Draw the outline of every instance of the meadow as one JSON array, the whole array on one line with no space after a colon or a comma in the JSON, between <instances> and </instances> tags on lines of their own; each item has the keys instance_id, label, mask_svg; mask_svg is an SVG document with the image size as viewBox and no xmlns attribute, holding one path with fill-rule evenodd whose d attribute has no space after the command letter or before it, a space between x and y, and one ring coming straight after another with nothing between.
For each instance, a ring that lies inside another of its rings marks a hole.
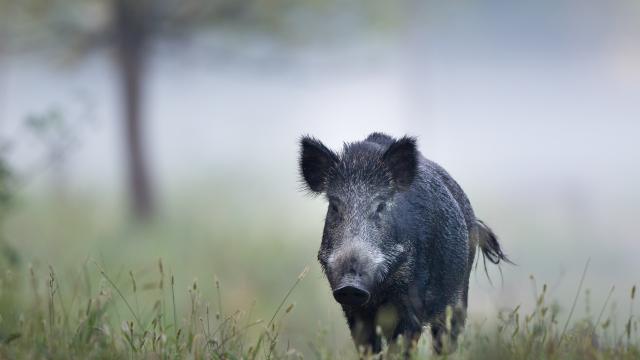
<instances>
[{"instance_id":1,"label":"meadow","mask_svg":"<svg viewBox=\"0 0 640 360\"><path fill-rule=\"evenodd\" d=\"M296 202L267 194L248 207L246 201L261 192L247 186L241 198L223 190L204 197L199 190L170 197L158 219L143 226L129 220L114 196L74 195L32 195L19 198L4 217L3 232L15 256L3 258L3 271L0 292L0 358L13 359L159 358L212 359L345 359L361 357L351 343L346 324L315 260L324 204L300 209ZM490 284L479 267L473 276L477 285L472 286L470 317L458 350L446 358L459 359L635 359L640 358L640 321L634 313L636 286L613 288L610 283L606 292L592 286L599 265L587 265L580 259L579 272L564 280L561 293L533 275L517 276L521 288L533 289L528 302L504 294L499 272L492 268ZM416 348L411 351L411 358L434 358L427 330ZM388 344L380 358L402 358L402 339L399 344ZM500 295L504 305L482 306L484 291ZM501 268L507 282L526 269L521 265Z\"/></svg>"}]
</instances>

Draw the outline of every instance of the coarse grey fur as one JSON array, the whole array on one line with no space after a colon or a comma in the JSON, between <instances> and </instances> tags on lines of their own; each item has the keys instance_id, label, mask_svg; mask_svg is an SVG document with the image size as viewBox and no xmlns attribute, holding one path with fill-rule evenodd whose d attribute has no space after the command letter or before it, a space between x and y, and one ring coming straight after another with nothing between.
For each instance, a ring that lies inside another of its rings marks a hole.
<instances>
[{"instance_id":1,"label":"coarse grey fur","mask_svg":"<svg viewBox=\"0 0 640 360\"><path fill-rule=\"evenodd\" d=\"M335 297L341 304L356 345L369 351L378 352L381 348L381 340L375 329L379 325L384 336L391 341L401 335L413 342L417 341L424 325L430 325L436 352L440 353L448 342L454 349L457 337L464 325L468 298L468 281L478 245L486 258L496 264L507 259L492 231L476 218L468 198L457 183L441 166L423 157L417 149L416 139L408 137L396 139L381 133L373 133L363 141L346 144L339 155L312 137L303 137L301 141L300 170L305 184L311 192L325 195L329 203L318 259L328 279ZM447 308L451 308L451 327L446 326Z\"/></svg>"}]
</instances>

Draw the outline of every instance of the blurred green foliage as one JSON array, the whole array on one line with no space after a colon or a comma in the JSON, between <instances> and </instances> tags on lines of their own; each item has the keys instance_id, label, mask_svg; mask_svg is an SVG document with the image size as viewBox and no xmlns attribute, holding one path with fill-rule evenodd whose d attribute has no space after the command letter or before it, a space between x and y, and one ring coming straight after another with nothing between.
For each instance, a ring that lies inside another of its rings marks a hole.
<instances>
[{"instance_id":1,"label":"blurred green foliage","mask_svg":"<svg viewBox=\"0 0 640 360\"><path fill-rule=\"evenodd\" d=\"M411 9L411 2L405 0L391 4L381 0L368 1L318 0L219 0L212 1L197 0L134 0L128 2L142 12L146 32L156 39L180 39L196 31L220 30L228 34L251 34L261 36L268 36L291 43L303 43L319 39L345 39L364 29L385 31L397 27ZM24 52L61 51L72 56L111 44L114 39L117 23L114 12L119 0L1 0L0 4L0 19L4 26L4 31L0 33L0 40L8 44L8 48Z\"/></svg>"},{"instance_id":2,"label":"blurred green foliage","mask_svg":"<svg viewBox=\"0 0 640 360\"><path fill-rule=\"evenodd\" d=\"M0 140L0 342L7 336L6 327L16 324L10 320L11 314L15 309L18 299L18 290L14 275L17 269L19 257L17 252L11 245L6 242L4 231L4 224L13 199L13 194L14 178L6 157L8 146Z\"/></svg>"}]
</instances>

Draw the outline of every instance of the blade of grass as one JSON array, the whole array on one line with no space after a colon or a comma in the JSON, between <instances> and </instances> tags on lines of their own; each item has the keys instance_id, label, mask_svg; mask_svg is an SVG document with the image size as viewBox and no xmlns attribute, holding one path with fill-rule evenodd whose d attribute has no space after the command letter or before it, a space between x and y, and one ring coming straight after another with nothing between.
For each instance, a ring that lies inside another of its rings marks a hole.
<instances>
[{"instance_id":1,"label":"blade of grass","mask_svg":"<svg viewBox=\"0 0 640 360\"><path fill-rule=\"evenodd\" d=\"M564 325L563 330L559 339L558 346L560 346L563 340L569 324L575 309L579 296L581 292L584 281L590 262L590 258L588 258L585 265L579 284L572 306L566 321Z\"/></svg>"},{"instance_id":2,"label":"blade of grass","mask_svg":"<svg viewBox=\"0 0 640 360\"><path fill-rule=\"evenodd\" d=\"M101 267L94 259L94 263L98 269L100 273L110 285L114 288L121 299L122 299L136 321L141 330L144 328L140 320L132 307L123 294L117 286Z\"/></svg>"},{"instance_id":3,"label":"blade of grass","mask_svg":"<svg viewBox=\"0 0 640 360\"><path fill-rule=\"evenodd\" d=\"M297 278L293 285L291 286L286 294L275 311L272 317L268 323L267 327L271 326L277 315L282 308L293 291L297 286L300 282L306 275L309 270L309 268L307 265Z\"/></svg>"},{"instance_id":4,"label":"blade of grass","mask_svg":"<svg viewBox=\"0 0 640 360\"><path fill-rule=\"evenodd\" d=\"M594 329L596 329L597 328L601 321L601 319L606 309L608 303L615 289L615 286L612 286L605 301L597 319L596 324L595 322Z\"/></svg>"},{"instance_id":5,"label":"blade of grass","mask_svg":"<svg viewBox=\"0 0 640 360\"><path fill-rule=\"evenodd\" d=\"M171 289L172 297L173 313L174 327L174 331L176 335L176 340L178 335L177 318L176 308L175 295L175 283L174 276L172 273L171 278Z\"/></svg>"},{"instance_id":6,"label":"blade of grass","mask_svg":"<svg viewBox=\"0 0 640 360\"><path fill-rule=\"evenodd\" d=\"M260 348L265 335L270 337L268 333L269 329L274 321L277 315L282 308L293 291L304 277L305 277L309 270L307 265L299 275L294 283L290 288L275 311L272 317L266 326L265 331L261 333L259 337L253 352L249 355L252 360L255 359Z\"/></svg>"}]
</instances>

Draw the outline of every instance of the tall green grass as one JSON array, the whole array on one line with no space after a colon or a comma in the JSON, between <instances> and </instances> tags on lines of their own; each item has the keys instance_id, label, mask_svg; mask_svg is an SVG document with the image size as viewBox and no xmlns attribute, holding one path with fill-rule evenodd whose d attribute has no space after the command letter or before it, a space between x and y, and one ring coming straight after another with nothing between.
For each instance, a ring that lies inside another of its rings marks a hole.
<instances>
[{"instance_id":1,"label":"tall green grass","mask_svg":"<svg viewBox=\"0 0 640 360\"><path fill-rule=\"evenodd\" d=\"M280 336L288 318L297 316L291 297L308 272L306 268L297 276L292 274L289 288L266 319L257 318L253 306L243 310L225 301L224 286L212 274L206 282L193 281L185 291L176 286L175 277L165 269L165 264L159 259L154 272L139 276L130 270L125 276L113 276L96 261L87 260L75 281L58 276L52 266L40 271L30 266L27 276L28 283L22 285L29 294L28 298L2 310L0 326L0 358L15 359L81 359L94 358L117 359L286 359L307 357L321 359L332 359L369 357L356 352L353 346L342 347L333 343L327 329L317 328L316 335L297 345ZM581 319L572 319L571 315L580 297L589 303L592 295L582 290L584 273L568 316L560 321L560 304L548 301L546 284L536 296L535 306L527 311L520 307L499 313L495 319L475 320L470 321L456 351L442 357L459 359L640 359L640 321L634 313L636 286L630 289L628 311L624 315L611 312L612 306L609 302L613 288L596 312ZM378 358L419 358L432 357L429 336L425 333L417 347L404 352L401 338L398 344L387 344ZM0 297L11 296L9 285L16 286L14 274L4 273ZM188 306L181 308L176 306L176 298L186 299ZM202 290L203 286L213 290L213 296L206 296ZM93 282L90 272L99 273L97 284Z\"/></svg>"},{"instance_id":2,"label":"tall green grass","mask_svg":"<svg viewBox=\"0 0 640 360\"><path fill-rule=\"evenodd\" d=\"M281 359L286 358L347 359L360 357L349 337L347 326L315 261L324 208L320 202L316 208L301 207L296 199L284 201L276 195L265 195L261 189L242 188L247 199L227 199L233 187L219 186L227 191L211 193L197 189L192 197L177 194L156 223L142 229L129 223L120 206L105 206L105 196L74 194L64 201L45 197L22 197L2 223L2 233L19 258L17 262L0 262L0 359L86 359L90 358L129 359ZM639 359L638 319L634 312L635 286L629 295L606 289L591 293L584 289L588 283L602 289L602 281L583 276L557 301L549 301L560 293L543 286L534 294L535 301L495 313L472 312L457 351L445 357L459 359ZM544 264L562 262L573 269L576 256L569 247L555 259L526 253ZM413 358L433 357L428 330L410 354ZM403 357L398 344L387 344L383 358ZM504 279L518 277L523 267L506 269ZM534 236L523 230L522 249L530 250L527 236ZM306 277L297 276L306 263L311 266ZM517 303L516 298L501 293L505 303ZM471 297L472 307L480 302L477 290ZM619 281L635 281L632 273ZM517 252L516 244L512 242L511 253ZM500 291L498 283L490 292Z\"/></svg>"},{"instance_id":3,"label":"tall green grass","mask_svg":"<svg viewBox=\"0 0 640 360\"><path fill-rule=\"evenodd\" d=\"M0 355L7 358L165 358L230 359L287 358L298 354L293 347L280 345L279 330L282 322L295 306L288 302L290 295L307 273L308 268L292 279L292 285L268 321L254 318L251 308L247 310L235 309L229 304L229 311L224 311L222 291L218 279L214 283L217 293L216 299L205 299L196 280L185 291L176 291L174 275L165 273L163 262L159 260L155 279L140 284L134 272L129 272L127 281L118 282L95 261L88 262L83 268L94 267L101 277L99 284L74 284L60 280L51 266L45 274L39 274L30 266L29 275L31 297L27 302L13 304L11 309L3 309L3 320L1 324ZM187 296L189 306L186 312L177 312L175 298ZM154 293L144 298L154 300L140 302L141 291ZM70 296L63 296L62 291L74 291ZM7 289L3 288L0 296L8 295Z\"/></svg>"}]
</instances>

